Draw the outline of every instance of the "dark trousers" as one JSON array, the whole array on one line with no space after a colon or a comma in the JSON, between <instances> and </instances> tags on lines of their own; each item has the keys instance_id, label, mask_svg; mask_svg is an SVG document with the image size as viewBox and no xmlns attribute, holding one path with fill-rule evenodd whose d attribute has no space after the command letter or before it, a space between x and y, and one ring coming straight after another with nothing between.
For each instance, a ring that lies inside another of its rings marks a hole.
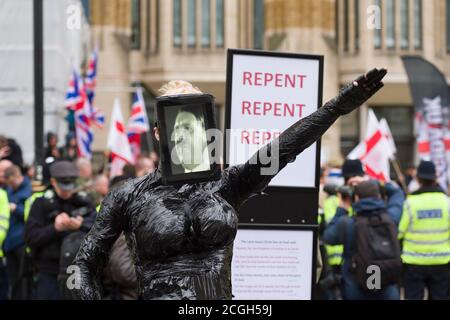
<instances>
[{"instance_id":1,"label":"dark trousers","mask_svg":"<svg viewBox=\"0 0 450 320\"><path fill-rule=\"evenodd\" d=\"M449 282L449 272L448 265L434 266L429 266L405 265L404 281L405 297L408 300L422 300L424 297L424 290L427 288L430 300L445 300L448 298Z\"/></svg>"},{"instance_id":2,"label":"dark trousers","mask_svg":"<svg viewBox=\"0 0 450 320\"><path fill-rule=\"evenodd\" d=\"M5 256L6 256L7 261L6 265L8 278L9 288L9 296L11 300L18 300L22 298L21 293L18 287L20 279L21 273L21 268L24 255L24 248L25 247L21 246L13 250L7 252Z\"/></svg>"},{"instance_id":3,"label":"dark trousers","mask_svg":"<svg viewBox=\"0 0 450 320\"><path fill-rule=\"evenodd\" d=\"M60 299L58 286L57 275L50 274L40 272L37 277L36 292L36 300L58 300Z\"/></svg>"},{"instance_id":4,"label":"dark trousers","mask_svg":"<svg viewBox=\"0 0 450 320\"><path fill-rule=\"evenodd\" d=\"M3 301L8 299L8 278L6 268L6 259L2 258L0 258L0 301Z\"/></svg>"}]
</instances>

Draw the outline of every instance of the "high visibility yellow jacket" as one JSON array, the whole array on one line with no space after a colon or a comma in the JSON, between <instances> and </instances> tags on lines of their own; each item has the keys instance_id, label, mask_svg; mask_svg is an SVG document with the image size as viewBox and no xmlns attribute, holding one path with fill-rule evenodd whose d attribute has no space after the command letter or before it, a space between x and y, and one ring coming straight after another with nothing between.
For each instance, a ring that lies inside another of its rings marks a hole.
<instances>
[{"instance_id":1,"label":"high visibility yellow jacket","mask_svg":"<svg viewBox=\"0 0 450 320\"><path fill-rule=\"evenodd\" d=\"M25 201L24 206L24 221L26 222L28 219L32 204L38 198L44 196L45 192L37 192L35 193L34 193Z\"/></svg>"},{"instance_id":2,"label":"high visibility yellow jacket","mask_svg":"<svg viewBox=\"0 0 450 320\"><path fill-rule=\"evenodd\" d=\"M339 205L339 199L337 195L331 195L325 199L324 204L324 215L325 223L328 225L336 214L336 211ZM343 245L325 245L328 261L329 266L337 266L342 264L342 260L343 250L344 249Z\"/></svg>"},{"instance_id":3,"label":"high visibility yellow jacket","mask_svg":"<svg viewBox=\"0 0 450 320\"><path fill-rule=\"evenodd\" d=\"M9 227L10 211L8 197L6 191L0 189L0 259L4 255L2 250L1 249L3 245L3 243L6 238Z\"/></svg>"},{"instance_id":4,"label":"high visibility yellow jacket","mask_svg":"<svg viewBox=\"0 0 450 320\"><path fill-rule=\"evenodd\" d=\"M403 244L402 259L405 264L420 265L444 265L450 262L450 231L449 208L449 197L437 188L423 188L408 197L404 204L402 216L399 225L399 239L403 239Z\"/></svg>"}]
</instances>

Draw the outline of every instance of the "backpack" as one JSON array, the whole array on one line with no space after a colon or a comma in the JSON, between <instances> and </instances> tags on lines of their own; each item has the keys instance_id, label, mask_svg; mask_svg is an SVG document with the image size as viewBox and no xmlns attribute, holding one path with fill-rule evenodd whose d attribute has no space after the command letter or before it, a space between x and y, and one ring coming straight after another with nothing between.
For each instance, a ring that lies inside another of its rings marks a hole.
<instances>
[{"instance_id":1,"label":"backpack","mask_svg":"<svg viewBox=\"0 0 450 320\"><path fill-rule=\"evenodd\" d=\"M63 240L61 245L60 254L60 262L59 264L60 268L58 276L58 284L60 291L60 295L62 299L67 300L71 300L76 299L76 290L69 290L67 285L67 281L71 275L68 271L68 267L72 265L78 252L81 245L87 233L83 231L75 231L66 236Z\"/></svg>"},{"instance_id":2,"label":"backpack","mask_svg":"<svg viewBox=\"0 0 450 320\"><path fill-rule=\"evenodd\" d=\"M360 288L366 291L374 291L368 287L368 278L376 273L368 267L373 266L379 266L381 280L380 278L381 289L388 285L396 283L401 275L403 265L402 265L400 244L397 238L397 227L388 214L385 212L369 216L357 215L354 217L355 221L354 237L355 241L355 252L352 258L351 269Z\"/></svg>"}]
</instances>

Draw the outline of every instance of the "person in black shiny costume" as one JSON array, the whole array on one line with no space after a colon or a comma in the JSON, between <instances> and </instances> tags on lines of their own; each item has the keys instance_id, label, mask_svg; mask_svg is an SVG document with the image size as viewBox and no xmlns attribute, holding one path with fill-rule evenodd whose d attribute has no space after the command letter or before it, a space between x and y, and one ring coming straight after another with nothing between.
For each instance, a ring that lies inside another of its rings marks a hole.
<instances>
[{"instance_id":1,"label":"person in black shiny costume","mask_svg":"<svg viewBox=\"0 0 450 320\"><path fill-rule=\"evenodd\" d=\"M259 160L262 155L267 156L272 150L278 149L279 170L295 160L296 156L320 138L325 131L342 115L349 113L365 102L383 86L382 79L388 72L384 69L373 69L343 88L339 95L312 114L300 120L287 129L276 139L262 148L246 163L230 167L222 171L220 180L193 184L186 184L179 187L162 184L160 170L131 181L110 193L103 202L95 224L85 239L75 260L81 271L81 288L78 295L83 299L101 299L101 274L108 257L110 248L123 230L136 267L140 299L232 299L231 266L233 242L237 231L239 208L251 195L263 191L274 176L260 174L263 166Z\"/></svg>"}]
</instances>

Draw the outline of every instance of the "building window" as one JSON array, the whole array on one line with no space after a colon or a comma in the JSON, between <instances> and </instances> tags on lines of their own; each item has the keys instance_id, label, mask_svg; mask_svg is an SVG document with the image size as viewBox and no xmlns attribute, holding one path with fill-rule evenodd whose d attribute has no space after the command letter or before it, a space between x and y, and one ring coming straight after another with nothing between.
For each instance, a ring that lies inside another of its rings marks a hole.
<instances>
[{"instance_id":1,"label":"building window","mask_svg":"<svg viewBox=\"0 0 450 320\"><path fill-rule=\"evenodd\" d=\"M420 0L414 0L414 48L418 50L422 49L422 1Z\"/></svg>"},{"instance_id":2,"label":"building window","mask_svg":"<svg viewBox=\"0 0 450 320\"><path fill-rule=\"evenodd\" d=\"M394 49L395 47L395 1L393 0L387 0L386 3L386 10L387 8L386 17L386 26L387 30L386 35L387 36L386 41L386 47L389 49Z\"/></svg>"},{"instance_id":3,"label":"building window","mask_svg":"<svg viewBox=\"0 0 450 320\"><path fill-rule=\"evenodd\" d=\"M340 118L341 138L341 152L345 157L358 145L359 141L359 109L358 109Z\"/></svg>"},{"instance_id":4,"label":"building window","mask_svg":"<svg viewBox=\"0 0 450 320\"><path fill-rule=\"evenodd\" d=\"M187 7L188 16L187 19L188 24L187 31L187 41L188 47L195 47L196 43L196 0L188 0Z\"/></svg>"},{"instance_id":5,"label":"building window","mask_svg":"<svg viewBox=\"0 0 450 320\"><path fill-rule=\"evenodd\" d=\"M181 0L174 0L173 3L173 45L176 47L181 47L182 37L182 21Z\"/></svg>"},{"instance_id":6,"label":"building window","mask_svg":"<svg viewBox=\"0 0 450 320\"><path fill-rule=\"evenodd\" d=\"M224 47L224 1L222 0L216 0L216 46L222 48L220 47Z\"/></svg>"},{"instance_id":7,"label":"building window","mask_svg":"<svg viewBox=\"0 0 450 320\"><path fill-rule=\"evenodd\" d=\"M146 25L146 54L152 53L156 53L158 51L159 29L159 0L147 0L146 5L147 24Z\"/></svg>"},{"instance_id":8,"label":"building window","mask_svg":"<svg viewBox=\"0 0 450 320\"><path fill-rule=\"evenodd\" d=\"M131 13L132 14L131 21L132 25L131 36L131 45L132 49L139 49L140 47L140 20L141 22L140 15L140 0L133 0L131 4L132 4Z\"/></svg>"},{"instance_id":9,"label":"building window","mask_svg":"<svg viewBox=\"0 0 450 320\"><path fill-rule=\"evenodd\" d=\"M152 28L151 24L153 20L152 15L151 3L152 1L151 0L147 0L146 5L146 17L147 15L146 23L147 21L146 29L147 27L146 34L146 52L150 52L152 43L151 38Z\"/></svg>"},{"instance_id":10,"label":"building window","mask_svg":"<svg viewBox=\"0 0 450 320\"><path fill-rule=\"evenodd\" d=\"M354 6L355 24L355 50L357 51L359 50L360 34L359 12L359 1L357 0L354 2Z\"/></svg>"},{"instance_id":11,"label":"building window","mask_svg":"<svg viewBox=\"0 0 450 320\"><path fill-rule=\"evenodd\" d=\"M450 0L447 0L446 3L446 30L447 48L447 52L450 53Z\"/></svg>"},{"instance_id":12,"label":"building window","mask_svg":"<svg viewBox=\"0 0 450 320\"><path fill-rule=\"evenodd\" d=\"M253 9L254 13L253 26L253 36L254 46L253 44L254 49L263 49L264 43L264 0L254 0L254 4Z\"/></svg>"},{"instance_id":13,"label":"building window","mask_svg":"<svg viewBox=\"0 0 450 320\"><path fill-rule=\"evenodd\" d=\"M210 47L211 43L211 1L209 0L202 0L202 38L201 43L202 41L202 46L207 48Z\"/></svg>"},{"instance_id":14,"label":"building window","mask_svg":"<svg viewBox=\"0 0 450 320\"><path fill-rule=\"evenodd\" d=\"M339 25L340 21L339 6L339 1L335 1L335 44L337 48L339 45Z\"/></svg>"},{"instance_id":15,"label":"building window","mask_svg":"<svg viewBox=\"0 0 450 320\"><path fill-rule=\"evenodd\" d=\"M347 52L349 51L349 8L349 0L344 0L344 43L344 51Z\"/></svg>"},{"instance_id":16,"label":"building window","mask_svg":"<svg viewBox=\"0 0 450 320\"><path fill-rule=\"evenodd\" d=\"M409 0L401 0L400 7L401 30L400 34L401 38L400 41L401 49L408 49L409 47Z\"/></svg>"},{"instance_id":17,"label":"building window","mask_svg":"<svg viewBox=\"0 0 450 320\"><path fill-rule=\"evenodd\" d=\"M374 48L377 49L381 49L382 45L382 29L381 27L379 28L376 27L374 30ZM382 19L382 5L381 0L375 0L375 7L376 5L379 9L378 14L379 12L379 19ZM382 26L382 21L380 21L379 25Z\"/></svg>"}]
</instances>

